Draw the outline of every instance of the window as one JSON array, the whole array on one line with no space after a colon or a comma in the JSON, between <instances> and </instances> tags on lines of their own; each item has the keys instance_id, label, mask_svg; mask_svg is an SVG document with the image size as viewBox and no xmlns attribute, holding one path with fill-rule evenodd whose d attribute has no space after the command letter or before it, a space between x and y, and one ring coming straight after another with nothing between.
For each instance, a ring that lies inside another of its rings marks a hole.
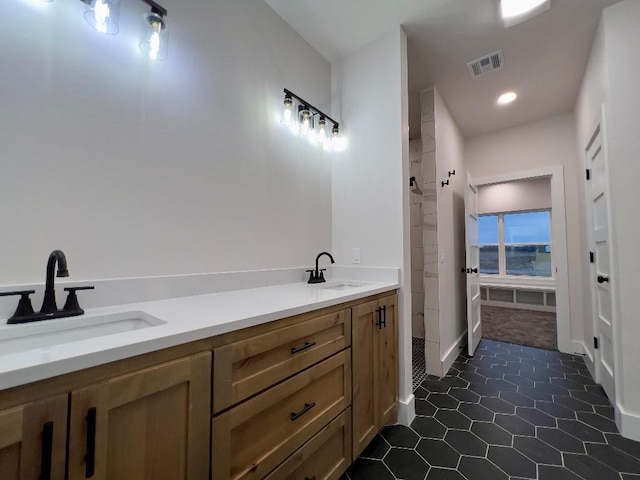
<instances>
[{"instance_id":1,"label":"window","mask_svg":"<svg viewBox=\"0 0 640 480\"><path fill-rule=\"evenodd\" d=\"M533 211L532 212L506 213L480 216L478 221L479 233L480 269L481 274L498 275L552 277L551 229L550 225L551 211Z\"/></svg>"}]
</instances>

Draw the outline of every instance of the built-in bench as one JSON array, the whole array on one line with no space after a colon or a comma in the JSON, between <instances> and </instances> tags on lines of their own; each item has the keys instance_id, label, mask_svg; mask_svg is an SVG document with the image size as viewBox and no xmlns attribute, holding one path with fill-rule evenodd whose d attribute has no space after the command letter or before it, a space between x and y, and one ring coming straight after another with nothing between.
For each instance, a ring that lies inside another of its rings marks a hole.
<instances>
[{"instance_id":1,"label":"built-in bench","mask_svg":"<svg viewBox=\"0 0 640 480\"><path fill-rule=\"evenodd\" d=\"M544 285L540 284L538 285L521 283L495 282L481 280L480 285L481 301L482 305L494 306L539 311L552 312L556 312L556 303L555 286L550 284Z\"/></svg>"}]
</instances>

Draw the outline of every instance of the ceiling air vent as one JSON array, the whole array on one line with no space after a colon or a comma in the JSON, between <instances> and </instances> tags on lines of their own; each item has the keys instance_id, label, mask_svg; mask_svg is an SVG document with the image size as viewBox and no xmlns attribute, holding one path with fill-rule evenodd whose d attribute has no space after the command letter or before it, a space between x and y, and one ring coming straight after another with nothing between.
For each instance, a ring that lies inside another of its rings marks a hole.
<instances>
[{"instance_id":1,"label":"ceiling air vent","mask_svg":"<svg viewBox=\"0 0 640 480\"><path fill-rule=\"evenodd\" d=\"M499 50L470 62L467 65L472 78L476 78L487 73L501 68L504 64L504 58L503 51Z\"/></svg>"}]
</instances>

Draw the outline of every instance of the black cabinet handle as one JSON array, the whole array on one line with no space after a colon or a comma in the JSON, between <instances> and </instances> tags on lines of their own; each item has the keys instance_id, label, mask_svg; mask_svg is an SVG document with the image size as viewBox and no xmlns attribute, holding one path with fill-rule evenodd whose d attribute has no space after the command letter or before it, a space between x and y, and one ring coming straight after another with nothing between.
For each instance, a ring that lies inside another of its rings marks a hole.
<instances>
[{"instance_id":1,"label":"black cabinet handle","mask_svg":"<svg viewBox=\"0 0 640 480\"><path fill-rule=\"evenodd\" d=\"M386 324L387 317L386 316L386 305L383 305L382 307L383 321L382 319L383 328L386 328L387 325Z\"/></svg>"},{"instance_id":2,"label":"black cabinet handle","mask_svg":"<svg viewBox=\"0 0 640 480\"><path fill-rule=\"evenodd\" d=\"M478 268L470 268L469 270L471 271L468 273L478 273Z\"/></svg>"},{"instance_id":3,"label":"black cabinet handle","mask_svg":"<svg viewBox=\"0 0 640 480\"><path fill-rule=\"evenodd\" d=\"M316 342L305 342L303 346L297 347L292 347L291 350L291 354L296 354L303 351L308 349L316 345Z\"/></svg>"},{"instance_id":4,"label":"black cabinet handle","mask_svg":"<svg viewBox=\"0 0 640 480\"><path fill-rule=\"evenodd\" d=\"M88 409L86 418L87 428L86 448L85 463L85 478L92 478L95 472L95 457L96 435L96 427L97 411L95 407Z\"/></svg>"},{"instance_id":5,"label":"black cabinet handle","mask_svg":"<svg viewBox=\"0 0 640 480\"><path fill-rule=\"evenodd\" d=\"M380 329L382 329L382 324L383 326L382 319L382 307L378 307L376 310L377 317L376 326Z\"/></svg>"},{"instance_id":6,"label":"black cabinet handle","mask_svg":"<svg viewBox=\"0 0 640 480\"><path fill-rule=\"evenodd\" d=\"M316 405L315 401L311 403L305 403L304 408L298 412L292 412L290 417L292 422L296 420L302 416L316 406Z\"/></svg>"},{"instance_id":7,"label":"black cabinet handle","mask_svg":"<svg viewBox=\"0 0 640 480\"><path fill-rule=\"evenodd\" d=\"M48 422L43 425L42 440L41 465L40 480L51 480L51 475L53 442L54 422Z\"/></svg>"},{"instance_id":8,"label":"black cabinet handle","mask_svg":"<svg viewBox=\"0 0 640 480\"><path fill-rule=\"evenodd\" d=\"M601 284L607 282L609 282L609 278L601 275L598 275L597 280L598 283Z\"/></svg>"},{"instance_id":9,"label":"black cabinet handle","mask_svg":"<svg viewBox=\"0 0 640 480\"><path fill-rule=\"evenodd\" d=\"M316 476L308 477L305 476L305 480L316 480Z\"/></svg>"}]
</instances>

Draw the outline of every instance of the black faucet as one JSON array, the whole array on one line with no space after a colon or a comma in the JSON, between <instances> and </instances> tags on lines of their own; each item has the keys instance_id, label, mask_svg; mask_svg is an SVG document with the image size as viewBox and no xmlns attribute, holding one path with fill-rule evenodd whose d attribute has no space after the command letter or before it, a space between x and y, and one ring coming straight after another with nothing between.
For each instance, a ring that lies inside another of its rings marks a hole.
<instances>
[{"instance_id":1,"label":"black faucet","mask_svg":"<svg viewBox=\"0 0 640 480\"><path fill-rule=\"evenodd\" d=\"M7 320L7 324L20 324L56 318L61 318L81 315L85 312L78 304L76 292L80 290L94 290L93 286L70 287L63 289L69 293L66 302L62 310L58 309L55 296L55 280L54 275L57 266L57 277L69 277L67 266L66 258L63 252L59 250L55 250L50 254L47 265L46 280L44 299L40 313L34 313L29 295L36 292L33 290L24 291L4 292L0 293L0 297L9 296L20 296L21 298L17 309L13 316Z\"/></svg>"},{"instance_id":2,"label":"black faucet","mask_svg":"<svg viewBox=\"0 0 640 480\"><path fill-rule=\"evenodd\" d=\"M46 276L46 283L41 313L46 314L57 312L58 308L57 307L55 295L55 280L54 273L56 266L56 262L58 267L56 277L68 277L69 275L65 254L60 250L55 250L50 254L47 265Z\"/></svg>"},{"instance_id":3,"label":"black faucet","mask_svg":"<svg viewBox=\"0 0 640 480\"><path fill-rule=\"evenodd\" d=\"M323 283L326 282L323 272L327 269L319 269L319 261L320 257L324 255L328 256L332 264L336 263L335 262L331 254L327 252L322 252L317 255L315 263L315 270L306 270L310 273L310 277L308 281L309 284Z\"/></svg>"}]
</instances>

